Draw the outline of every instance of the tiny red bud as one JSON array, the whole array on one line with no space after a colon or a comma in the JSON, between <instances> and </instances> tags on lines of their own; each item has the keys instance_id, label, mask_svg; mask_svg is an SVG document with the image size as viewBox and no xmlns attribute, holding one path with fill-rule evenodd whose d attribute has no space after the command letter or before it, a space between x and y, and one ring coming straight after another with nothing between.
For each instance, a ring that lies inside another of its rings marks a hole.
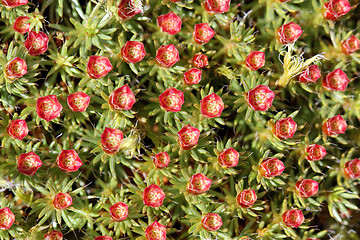
<instances>
[{"instance_id":1,"label":"tiny red bud","mask_svg":"<svg viewBox=\"0 0 360 240\"><path fill-rule=\"evenodd\" d=\"M319 240L321 239L313 238L308 238L305 240Z\"/></svg>"},{"instance_id":2,"label":"tiny red bud","mask_svg":"<svg viewBox=\"0 0 360 240\"><path fill-rule=\"evenodd\" d=\"M135 101L135 96L129 86L125 85L121 87L112 92L109 98L109 103L110 107L114 110L130 110L134 104L136 100Z\"/></svg>"},{"instance_id":3,"label":"tiny red bud","mask_svg":"<svg viewBox=\"0 0 360 240\"><path fill-rule=\"evenodd\" d=\"M121 1L118 7L118 16L122 19L124 20L129 19L133 17L137 14L142 12L143 11L142 2L141 0L121 0Z\"/></svg>"},{"instance_id":4,"label":"tiny red bud","mask_svg":"<svg viewBox=\"0 0 360 240\"><path fill-rule=\"evenodd\" d=\"M29 32L30 26L30 22L26 22L30 19L30 17L24 16L19 16L21 17L17 17L13 25L13 29L21 34L25 34L25 33Z\"/></svg>"},{"instance_id":5,"label":"tiny red bud","mask_svg":"<svg viewBox=\"0 0 360 240\"><path fill-rule=\"evenodd\" d=\"M351 10L351 6L348 1L349 0L330 0L330 1L324 4L324 17L329 20L333 20L334 21L338 19L347 13Z\"/></svg>"},{"instance_id":6,"label":"tiny red bud","mask_svg":"<svg viewBox=\"0 0 360 240\"><path fill-rule=\"evenodd\" d=\"M72 205L72 200L71 196L67 193L58 193L55 197L53 201L53 204L56 209L61 210L65 209Z\"/></svg>"},{"instance_id":7,"label":"tiny red bud","mask_svg":"<svg viewBox=\"0 0 360 240\"><path fill-rule=\"evenodd\" d=\"M109 208L109 210L111 217L113 220L118 222L123 221L127 218L128 214L128 205L122 202L117 202Z\"/></svg>"},{"instance_id":8,"label":"tiny red bud","mask_svg":"<svg viewBox=\"0 0 360 240\"><path fill-rule=\"evenodd\" d=\"M322 83L323 87L329 91L345 91L347 87L347 86L350 81L345 73L339 68L331 72L324 78Z\"/></svg>"},{"instance_id":9,"label":"tiny red bud","mask_svg":"<svg viewBox=\"0 0 360 240\"><path fill-rule=\"evenodd\" d=\"M172 66L179 61L179 53L175 46L172 44L168 45L163 45L157 50L156 55L156 60L159 65L165 68L168 68Z\"/></svg>"},{"instance_id":10,"label":"tiny red bud","mask_svg":"<svg viewBox=\"0 0 360 240\"><path fill-rule=\"evenodd\" d=\"M275 122L273 129L273 131L274 135L278 137L279 139L283 140L288 138L292 138L295 133L297 129L297 125L295 121L290 117L286 117L288 118L283 118Z\"/></svg>"},{"instance_id":11,"label":"tiny red bud","mask_svg":"<svg viewBox=\"0 0 360 240\"><path fill-rule=\"evenodd\" d=\"M26 136L28 135L29 130L25 120L20 119L16 119L11 121L7 128L7 132L12 138L16 139L21 140Z\"/></svg>"},{"instance_id":12,"label":"tiny red bud","mask_svg":"<svg viewBox=\"0 0 360 240\"><path fill-rule=\"evenodd\" d=\"M252 189L248 189L241 191L237 196L237 203L243 208L248 208L252 207L252 205L256 202L257 198L256 192Z\"/></svg>"},{"instance_id":13,"label":"tiny red bud","mask_svg":"<svg viewBox=\"0 0 360 240\"><path fill-rule=\"evenodd\" d=\"M94 238L96 239L93 240L113 240L112 237L105 235L103 236L99 236Z\"/></svg>"},{"instance_id":14,"label":"tiny red bud","mask_svg":"<svg viewBox=\"0 0 360 240\"><path fill-rule=\"evenodd\" d=\"M136 41L127 41L125 45L122 47L121 51L121 55L124 61L128 63L136 63L140 61L145 57L146 53L143 43Z\"/></svg>"},{"instance_id":15,"label":"tiny red bud","mask_svg":"<svg viewBox=\"0 0 360 240\"><path fill-rule=\"evenodd\" d=\"M191 68L191 69L184 73L184 82L188 85L198 84L201 80L202 72L202 70L195 68Z\"/></svg>"},{"instance_id":16,"label":"tiny red bud","mask_svg":"<svg viewBox=\"0 0 360 240\"><path fill-rule=\"evenodd\" d=\"M264 159L261 164L259 169L259 173L264 177L266 178L270 178L281 175L285 168L283 162L276 158L266 158L268 159Z\"/></svg>"},{"instance_id":17,"label":"tiny red bud","mask_svg":"<svg viewBox=\"0 0 360 240\"><path fill-rule=\"evenodd\" d=\"M28 0L2 0L2 4L7 7L13 8L16 7L27 4L28 2Z\"/></svg>"},{"instance_id":18,"label":"tiny red bud","mask_svg":"<svg viewBox=\"0 0 360 240\"><path fill-rule=\"evenodd\" d=\"M346 40L342 42L342 51L346 54L348 55L355 52L360 49L360 40L356 37L353 35L347 39Z\"/></svg>"},{"instance_id":19,"label":"tiny red bud","mask_svg":"<svg viewBox=\"0 0 360 240\"><path fill-rule=\"evenodd\" d=\"M200 173L196 173L198 174L194 174L190 179L187 185L187 188L188 192L194 195L198 195L202 194L206 192L210 189L212 181L211 179L207 178L204 174Z\"/></svg>"},{"instance_id":20,"label":"tiny red bud","mask_svg":"<svg viewBox=\"0 0 360 240\"><path fill-rule=\"evenodd\" d=\"M4 69L5 76L9 79L13 80L16 79L20 78L26 74L27 72L27 66L26 61L18 57L16 57L7 63Z\"/></svg>"},{"instance_id":21,"label":"tiny red bud","mask_svg":"<svg viewBox=\"0 0 360 240\"><path fill-rule=\"evenodd\" d=\"M81 160L75 150L62 150L62 152L58 155L57 160L57 164L60 169L66 172L74 172L78 170L83 164Z\"/></svg>"},{"instance_id":22,"label":"tiny red bud","mask_svg":"<svg viewBox=\"0 0 360 240\"><path fill-rule=\"evenodd\" d=\"M67 100L68 105L71 110L75 112L85 112L87 108L89 105L90 100L90 96L84 93L85 92L78 91L80 92L71 93L73 94L68 95Z\"/></svg>"},{"instance_id":23,"label":"tiny red bud","mask_svg":"<svg viewBox=\"0 0 360 240\"><path fill-rule=\"evenodd\" d=\"M203 228L209 231L214 231L219 230L223 223L221 218L218 214L214 213L209 213L203 216L201 221Z\"/></svg>"},{"instance_id":24,"label":"tiny red bud","mask_svg":"<svg viewBox=\"0 0 360 240\"><path fill-rule=\"evenodd\" d=\"M258 85L258 86L248 91L246 97L248 104L253 110L258 111L267 111L272 105L272 103L275 97L275 92L271 91L269 87L265 85Z\"/></svg>"},{"instance_id":25,"label":"tiny red bud","mask_svg":"<svg viewBox=\"0 0 360 240\"><path fill-rule=\"evenodd\" d=\"M178 133L178 142L181 148L185 150L189 150L193 148L193 147L197 145L200 134L200 130L196 128L189 125L185 125Z\"/></svg>"},{"instance_id":26,"label":"tiny red bud","mask_svg":"<svg viewBox=\"0 0 360 240\"><path fill-rule=\"evenodd\" d=\"M44 33L40 31L37 34L35 31L31 31L28 35L24 43L25 47L30 55L38 55L42 54L47 50L48 46L49 36L48 36Z\"/></svg>"},{"instance_id":27,"label":"tiny red bud","mask_svg":"<svg viewBox=\"0 0 360 240\"><path fill-rule=\"evenodd\" d=\"M202 113L205 117L209 118L220 117L222 112L224 108L224 104L221 98L221 97L214 93L211 94L206 96L200 101L201 114Z\"/></svg>"},{"instance_id":28,"label":"tiny red bud","mask_svg":"<svg viewBox=\"0 0 360 240\"><path fill-rule=\"evenodd\" d=\"M341 116L340 114L329 119L323 123L322 129L324 133L325 134L329 136L336 136L336 135L345 133L347 127L347 123L346 122Z\"/></svg>"},{"instance_id":29,"label":"tiny red bud","mask_svg":"<svg viewBox=\"0 0 360 240\"><path fill-rule=\"evenodd\" d=\"M10 229L15 220L15 216L8 207L5 207L0 209L0 230L5 230Z\"/></svg>"},{"instance_id":30,"label":"tiny red bud","mask_svg":"<svg viewBox=\"0 0 360 240\"><path fill-rule=\"evenodd\" d=\"M192 59L192 65L195 67L199 68L203 68L209 65L208 61L208 57L205 55L201 53L198 53L194 55Z\"/></svg>"},{"instance_id":31,"label":"tiny red bud","mask_svg":"<svg viewBox=\"0 0 360 240\"><path fill-rule=\"evenodd\" d=\"M169 165L170 161L170 157L167 152L159 152L158 155L157 153L153 159L153 162L156 168L160 169L165 168Z\"/></svg>"},{"instance_id":32,"label":"tiny red bud","mask_svg":"<svg viewBox=\"0 0 360 240\"><path fill-rule=\"evenodd\" d=\"M106 57L94 55L95 56L90 56L87 65L87 72L90 77L90 78L97 79L101 78L107 75L113 68L108 58Z\"/></svg>"},{"instance_id":33,"label":"tiny red bud","mask_svg":"<svg viewBox=\"0 0 360 240\"><path fill-rule=\"evenodd\" d=\"M42 161L41 161L39 156L32 151L28 153L22 153L17 160L17 164L18 170L19 172L29 176L32 175L34 175L37 171L42 165Z\"/></svg>"},{"instance_id":34,"label":"tiny red bud","mask_svg":"<svg viewBox=\"0 0 360 240\"><path fill-rule=\"evenodd\" d=\"M123 135L122 131L118 129L114 129L106 127L104 131L101 136L101 145L104 152L111 155L114 154L119 151L119 149L123 139Z\"/></svg>"},{"instance_id":35,"label":"tiny red bud","mask_svg":"<svg viewBox=\"0 0 360 240\"><path fill-rule=\"evenodd\" d=\"M184 102L184 96L183 92L178 90L174 88L169 88L164 91L164 92L160 94L159 99L160 104L161 108L169 112L179 112Z\"/></svg>"},{"instance_id":36,"label":"tiny red bud","mask_svg":"<svg viewBox=\"0 0 360 240\"><path fill-rule=\"evenodd\" d=\"M194 30L193 37L196 43L202 44L204 43L208 43L210 40L215 34L214 30L206 23L195 24Z\"/></svg>"},{"instance_id":37,"label":"tiny red bud","mask_svg":"<svg viewBox=\"0 0 360 240\"><path fill-rule=\"evenodd\" d=\"M239 152L237 151L233 148L227 148L229 149L225 149L219 154L218 158L218 161L221 166L230 168L231 167L235 167L238 165L239 157Z\"/></svg>"},{"instance_id":38,"label":"tiny red bud","mask_svg":"<svg viewBox=\"0 0 360 240\"><path fill-rule=\"evenodd\" d=\"M297 181L295 187L297 195L298 195L303 198L307 198L317 194L318 192L318 182L315 181L310 179L305 179Z\"/></svg>"},{"instance_id":39,"label":"tiny red bud","mask_svg":"<svg viewBox=\"0 0 360 240\"><path fill-rule=\"evenodd\" d=\"M302 210L291 209L293 210L289 210L283 213L282 217L283 221L284 222L286 226L294 228L298 228L304 221L304 217L302 212L300 211Z\"/></svg>"},{"instance_id":40,"label":"tiny red bud","mask_svg":"<svg viewBox=\"0 0 360 240\"><path fill-rule=\"evenodd\" d=\"M316 144L311 144L306 148L306 152L309 154L306 157L307 160L312 161L316 161L320 160L324 157L325 157L327 153L325 148L323 146Z\"/></svg>"},{"instance_id":41,"label":"tiny red bud","mask_svg":"<svg viewBox=\"0 0 360 240\"><path fill-rule=\"evenodd\" d=\"M246 58L246 65L249 69L253 70L257 70L265 65L265 54L264 52L256 51L252 51Z\"/></svg>"},{"instance_id":42,"label":"tiny red bud","mask_svg":"<svg viewBox=\"0 0 360 240\"><path fill-rule=\"evenodd\" d=\"M232 0L206 0L204 3L204 7L207 12L212 13L221 13L228 12L230 7L230 1Z\"/></svg>"},{"instance_id":43,"label":"tiny red bud","mask_svg":"<svg viewBox=\"0 0 360 240\"><path fill-rule=\"evenodd\" d=\"M62 106L57 99L56 95L49 95L47 96L38 98L37 100L36 111L38 116L43 119L47 121L50 121L60 116L60 114L62 110Z\"/></svg>"},{"instance_id":44,"label":"tiny red bud","mask_svg":"<svg viewBox=\"0 0 360 240\"><path fill-rule=\"evenodd\" d=\"M151 185L145 188L143 192L143 201L145 205L155 208L155 207L159 207L162 205L165 198L165 194L163 190L158 186L154 184L151 184Z\"/></svg>"},{"instance_id":45,"label":"tiny red bud","mask_svg":"<svg viewBox=\"0 0 360 240\"><path fill-rule=\"evenodd\" d=\"M282 44L287 44L295 42L301 35L303 31L299 25L293 22L291 22L286 24L285 24L280 27L277 33L277 36L279 40Z\"/></svg>"},{"instance_id":46,"label":"tiny red bud","mask_svg":"<svg viewBox=\"0 0 360 240\"><path fill-rule=\"evenodd\" d=\"M147 227L145 232L146 240L166 240L166 226L163 225L155 221Z\"/></svg>"},{"instance_id":47,"label":"tiny red bud","mask_svg":"<svg viewBox=\"0 0 360 240\"><path fill-rule=\"evenodd\" d=\"M157 17L157 23L161 29L161 31L166 32L171 35L173 35L179 32L181 29L182 22L180 17L178 17L175 13L171 12L170 13Z\"/></svg>"},{"instance_id":48,"label":"tiny red bud","mask_svg":"<svg viewBox=\"0 0 360 240\"><path fill-rule=\"evenodd\" d=\"M44 240L63 240L63 234L61 232L54 230L50 233L48 233L44 235Z\"/></svg>"},{"instance_id":49,"label":"tiny red bud","mask_svg":"<svg viewBox=\"0 0 360 240\"><path fill-rule=\"evenodd\" d=\"M321 76L321 72L318 66L316 65L312 65L307 68L300 74L299 79L300 81L305 83L312 82L316 82Z\"/></svg>"},{"instance_id":50,"label":"tiny red bud","mask_svg":"<svg viewBox=\"0 0 360 240\"><path fill-rule=\"evenodd\" d=\"M345 165L344 171L344 175L348 178L355 179L360 177L360 160L356 158L352 160L347 162Z\"/></svg>"}]
</instances>

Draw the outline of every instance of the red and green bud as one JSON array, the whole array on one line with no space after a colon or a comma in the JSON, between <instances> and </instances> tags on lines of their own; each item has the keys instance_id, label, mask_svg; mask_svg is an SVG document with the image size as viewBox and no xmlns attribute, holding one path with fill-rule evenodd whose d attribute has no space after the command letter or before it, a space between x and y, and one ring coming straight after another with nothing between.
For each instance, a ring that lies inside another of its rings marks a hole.
<instances>
[{"instance_id":1,"label":"red and green bud","mask_svg":"<svg viewBox=\"0 0 360 240\"><path fill-rule=\"evenodd\" d=\"M324 133L325 134L329 136L336 136L336 135L345 133L347 127L347 123L346 122L341 116L340 114L329 119L323 123L322 129Z\"/></svg>"},{"instance_id":2,"label":"red and green bud","mask_svg":"<svg viewBox=\"0 0 360 240\"><path fill-rule=\"evenodd\" d=\"M187 191L192 194L194 195L198 195L202 194L206 192L210 189L212 181L211 179L207 178L204 174L200 173L196 173L198 174L194 174L190 179L187 185Z\"/></svg>"},{"instance_id":3,"label":"red and green bud","mask_svg":"<svg viewBox=\"0 0 360 240\"><path fill-rule=\"evenodd\" d=\"M202 72L202 70L195 68L191 68L191 69L184 73L184 82L188 85L198 84L201 80Z\"/></svg>"},{"instance_id":4,"label":"red and green bud","mask_svg":"<svg viewBox=\"0 0 360 240\"><path fill-rule=\"evenodd\" d=\"M308 238L305 240L319 240L321 239L315 238Z\"/></svg>"},{"instance_id":5,"label":"red and green bud","mask_svg":"<svg viewBox=\"0 0 360 240\"><path fill-rule=\"evenodd\" d=\"M158 25L161 29L161 31L165 32L171 35L173 35L179 32L181 29L182 22L180 18L175 13L171 12L170 13L157 17L157 23Z\"/></svg>"},{"instance_id":6,"label":"red and green bud","mask_svg":"<svg viewBox=\"0 0 360 240\"><path fill-rule=\"evenodd\" d=\"M44 240L63 240L63 234L61 232L54 230L53 231L44 235Z\"/></svg>"},{"instance_id":7,"label":"red and green bud","mask_svg":"<svg viewBox=\"0 0 360 240\"><path fill-rule=\"evenodd\" d=\"M118 129L114 129L106 127L104 131L101 136L101 146L105 153L106 153L110 155L114 154L119 151L120 147L121 144L123 139L123 135L122 131Z\"/></svg>"},{"instance_id":8,"label":"red and green bud","mask_svg":"<svg viewBox=\"0 0 360 240\"><path fill-rule=\"evenodd\" d=\"M202 115L203 115L208 118L220 117L222 112L224 108L224 104L221 98L221 97L214 93L211 94L206 96L200 101L200 107Z\"/></svg>"},{"instance_id":9,"label":"red and green bud","mask_svg":"<svg viewBox=\"0 0 360 240\"><path fill-rule=\"evenodd\" d=\"M325 157L327 153L325 147L324 147L321 145L315 144L311 144L306 148L306 152L309 154L306 157L307 160L312 161L317 161L323 159L323 157Z\"/></svg>"},{"instance_id":10,"label":"red and green bud","mask_svg":"<svg viewBox=\"0 0 360 240\"><path fill-rule=\"evenodd\" d=\"M153 159L154 166L159 169L165 168L169 165L170 161L170 157L167 152L158 152Z\"/></svg>"},{"instance_id":11,"label":"red and green bud","mask_svg":"<svg viewBox=\"0 0 360 240\"><path fill-rule=\"evenodd\" d=\"M205 55L201 53L198 53L194 55L192 59L192 65L195 67L199 68L203 68L209 65L208 61L208 57Z\"/></svg>"},{"instance_id":12,"label":"red and green bud","mask_svg":"<svg viewBox=\"0 0 360 240\"><path fill-rule=\"evenodd\" d=\"M304 221L304 217L302 212L300 211L302 210L291 209L293 210L289 210L283 213L282 218L283 221L287 227L296 228L298 228Z\"/></svg>"},{"instance_id":13,"label":"red and green bud","mask_svg":"<svg viewBox=\"0 0 360 240\"><path fill-rule=\"evenodd\" d=\"M315 82L321 77L321 72L318 66L316 65L311 65L302 72L299 77L299 80L304 83Z\"/></svg>"},{"instance_id":14,"label":"red and green bud","mask_svg":"<svg viewBox=\"0 0 360 240\"><path fill-rule=\"evenodd\" d=\"M218 161L221 166L229 168L231 167L235 167L238 165L239 157L239 152L237 151L233 148L227 148L229 149L225 149L219 154L218 159Z\"/></svg>"},{"instance_id":15,"label":"red and green bud","mask_svg":"<svg viewBox=\"0 0 360 240\"><path fill-rule=\"evenodd\" d=\"M163 110L170 112L179 112L184 102L184 96L183 92L178 90L174 88L169 88L164 91L164 92L160 94L159 99L160 105Z\"/></svg>"},{"instance_id":16,"label":"red and green bud","mask_svg":"<svg viewBox=\"0 0 360 240\"><path fill-rule=\"evenodd\" d=\"M72 200L71 196L67 193L58 193L55 197L53 201L53 205L56 209L61 210L63 210L67 208L72 205Z\"/></svg>"},{"instance_id":17,"label":"red and green bud","mask_svg":"<svg viewBox=\"0 0 360 240\"><path fill-rule=\"evenodd\" d=\"M237 203L243 208L248 208L252 207L252 205L256 202L257 198L257 196L256 192L252 189L247 189L242 191L237 195L236 200L237 198Z\"/></svg>"},{"instance_id":18,"label":"red and green bud","mask_svg":"<svg viewBox=\"0 0 360 240\"><path fill-rule=\"evenodd\" d=\"M360 177L360 160L356 158L352 160L347 162L345 165L344 171L344 175L348 178L355 179Z\"/></svg>"},{"instance_id":19,"label":"red and green bud","mask_svg":"<svg viewBox=\"0 0 360 240\"><path fill-rule=\"evenodd\" d=\"M137 14L142 12L143 11L142 2L141 0L121 0L121 1L118 7L118 16L122 19L124 20L129 19L133 17Z\"/></svg>"},{"instance_id":20,"label":"red and green bud","mask_svg":"<svg viewBox=\"0 0 360 240\"><path fill-rule=\"evenodd\" d=\"M81 160L75 150L62 150L62 152L58 155L57 160L57 164L59 168L60 169L66 172L74 172L78 170L83 164Z\"/></svg>"},{"instance_id":21,"label":"red and green bud","mask_svg":"<svg viewBox=\"0 0 360 240\"><path fill-rule=\"evenodd\" d=\"M128 205L123 202L117 202L109 208L109 210L111 217L113 220L118 222L123 221L127 218L128 214Z\"/></svg>"},{"instance_id":22,"label":"red and green bud","mask_svg":"<svg viewBox=\"0 0 360 240\"><path fill-rule=\"evenodd\" d=\"M159 65L165 68L168 68L172 66L179 61L179 53L175 46L172 44L168 45L163 45L157 50L156 55L156 60Z\"/></svg>"},{"instance_id":23,"label":"red and green bud","mask_svg":"<svg viewBox=\"0 0 360 240\"><path fill-rule=\"evenodd\" d=\"M299 25L293 22L291 22L281 26L278 30L277 35L278 40L283 44L287 44L295 42L301 35L303 31Z\"/></svg>"},{"instance_id":24,"label":"red and green bud","mask_svg":"<svg viewBox=\"0 0 360 240\"><path fill-rule=\"evenodd\" d=\"M347 86L350 81L345 73L339 68L329 73L323 80L322 84L325 89L329 91L345 91L347 87Z\"/></svg>"},{"instance_id":25,"label":"red and green bud","mask_svg":"<svg viewBox=\"0 0 360 240\"><path fill-rule=\"evenodd\" d=\"M353 35L347 39L344 41L343 41L341 46L344 53L348 55L353 53L360 49L360 40L356 37Z\"/></svg>"},{"instance_id":26,"label":"red and green bud","mask_svg":"<svg viewBox=\"0 0 360 240\"><path fill-rule=\"evenodd\" d=\"M30 22L27 21L31 18L30 17L24 16L19 16L21 17L17 17L13 25L13 29L21 34L25 34L25 33L29 32L30 26Z\"/></svg>"},{"instance_id":27,"label":"red and green bud","mask_svg":"<svg viewBox=\"0 0 360 240\"><path fill-rule=\"evenodd\" d=\"M266 178L270 178L281 175L285 168L285 167L282 161L276 158L266 158L268 159L264 159L261 164L259 169L259 173L264 177Z\"/></svg>"},{"instance_id":28,"label":"red and green bud","mask_svg":"<svg viewBox=\"0 0 360 240\"><path fill-rule=\"evenodd\" d=\"M278 137L279 139L283 140L288 138L292 138L295 133L297 129L297 125L295 121L290 117L286 117L288 118L283 118L275 122L275 123L272 130L273 130L274 135Z\"/></svg>"},{"instance_id":29,"label":"red and green bud","mask_svg":"<svg viewBox=\"0 0 360 240\"><path fill-rule=\"evenodd\" d=\"M140 61L145 57L146 53L143 43L136 41L127 41L125 45L122 47L121 51L121 55L124 61L128 63L136 63Z\"/></svg>"},{"instance_id":30,"label":"red and green bud","mask_svg":"<svg viewBox=\"0 0 360 240\"><path fill-rule=\"evenodd\" d=\"M178 133L178 142L180 147L185 150L189 150L196 146L198 142L200 134L200 130L196 128L189 125L185 125Z\"/></svg>"},{"instance_id":31,"label":"red and green bud","mask_svg":"<svg viewBox=\"0 0 360 240\"><path fill-rule=\"evenodd\" d=\"M78 91L80 92L71 93L73 94L68 95L67 100L68 105L71 110L75 112L85 112L90 102L90 96L84 93L85 92Z\"/></svg>"},{"instance_id":32,"label":"red and green bud","mask_svg":"<svg viewBox=\"0 0 360 240\"><path fill-rule=\"evenodd\" d=\"M99 236L94 238L96 239L93 240L113 240L112 237L105 235L103 236Z\"/></svg>"},{"instance_id":33,"label":"red and green bud","mask_svg":"<svg viewBox=\"0 0 360 240\"><path fill-rule=\"evenodd\" d=\"M47 121L50 121L60 116L61 110L62 112L62 106L59 102L56 96L57 95L49 95L47 96L38 98L37 100L36 109L37 115L41 118Z\"/></svg>"},{"instance_id":34,"label":"red and green bud","mask_svg":"<svg viewBox=\"0 0 360 240\"><path fill-rule=\"evenodd\" d=\"M4 69L5 76L9 79L13 80L16 79L20 78L26 74L27 72L27 66L26 61L18 57L16 57L7 63Z\"/></svg>"},{"instance_id":35,"label":"red and green bud","mask_svg":"<svg viewBox=\"0 0 360 240\"><path fill-rule=\"evenodd\" d=\"M326 19L335 21L336 20L343 16L351 10L351 6L348 1L349 0L330 0L330 1L324 4L324 16Z\"/></svg>"},{"instance_id":36,"label":"red and green bud","mask_svg":"<svg viewBox=\"0 0 360 240\"><path fill-rule=\"evenodd\" d=\"M22 153L17 160L17 163L18 171L21 173L29 176L34 175L37 171L42 165L42 161L41 161L39 156L32 151L28 153Z\"/></svg>"},{"instance_id":37,"label":"red and green bud","mask_svg":"<svg viewBox=\"0 0 360 240\"><path fill-rule=\"evenodd\" d=\"M166 226L163 225L155 221L146 228L145 234L146 240L166 240Z\"/></svg>"},{"instance_id":38,"label":"red and green bud","mask_svg":"<svg viewBox=\"0 0 360 240\"><path fill-rule=\"evenodd\" d=\"M13 224L15 220L15 216L8 207L5 207L0 209L0 230L6 230L10 229Z\"/></svg>"},{"instance_id":39,"label":"red and green bud","mask_svg":"<svg viewBox=\"0 0 360 240\"><path fill-rule=\"evenodd\" d=\"M46 51L48 47L49 37L45 33L40 31L37 34L35 31L31 31L28 35L27 38L24 43L25 47L30 55L38 55L42 54Z\"/></svg>"},{"instance_id":40,"label":"red and green bud","mask_svg":"<svg viewBox=\"0 0 360 240\"><path fill-rule=\"evenodd\" d=\"M135 98L135 94L132 91L129 86L125 85L121 87L112 92L109 98L109 104L112 110L130 110L134 104L136 100Z\"/></svg>"},{"instance_id":41,"label":"red and green bud","mask_svg":"<svg viewBox=\"0 0 360 240\"><path fill-rule=\"evenodd\" d=\"M256 51L252 51L246 58L246 65L249 69L253 70L257 70L265 65L265 54L264 52Z\"/></svg>"},{"instance_id":42,"label":"red and green bud","mask_svg":"<svg viewBox=\"0 0 360 240\"><path fill-rule=\"evenodd\" d=\"M214 213L209 213L203 216L201 221L203 228L209 231L217 231L222 225L223 224L222 219L218 214Z\"/></svg>"},{"instance_id":43,"label":"red and green bud","mask_svg":"<svg viewBox=\"0 0 360 240\"><path fill-rule=\"evenodd\" d=\"M193 37L196 43L201 44L208 43L210 40L215 34L214 30L206 23L195 24L194 30Z\"/></svg>"},{"instance_id":44,"label":"red and green bud","mask_svg":"<svg viewBox=\"0 0 360 240\"><path fill-rule=\"evenodd\" d=\"M11 121L7 128L7 132L12 138L16 139L21 140L26 136L28 135L29 130L25 120L20 119L16 119Z\"/></svg>"},{"instance_id":45,"label":"red and green bud","mask_svg":"<svg viewBox=\"0 0 360 240\"><path fill-rule=\"evenodd\" d=\"M304 179L296 182L295 188L297 195L303 198L307 198L316 195L318 192L318 182L315 181L310 179Z\"/></svg>"},{"instance_id":46,"label":"red and green bud","mask_svg":"<svg viewBox=\"0 0 360 240\"><path fill-rule=\"evenodd\" d=\"M246 99L248 104L253 110L258 111L267 111L272 105L272 103L275 97L275 92L271 91L269 87L265 85L258 85L258 86L252 89L247 92Z\"/></svg>"},{"instance_id":47,"label":"red and green bud","mask_svg":"<svg viewBox=\"0 0 360 240\"><path fill-rule=\"evenodd\" d=\"M98 79L103 77L107 75L113 68L108 58L106 57L94 55L95 56L90 56L87 65L87 72L91 79Z\"/></svg>"},{"instance_id":48,"label":"red and green bud","mask_svg":"<svg viewBox=\"0 0 360 240\"><path fill-rule=\"evenodd\" d=\"M221 13L228 12L230 7L230 1L232 0L206 0L204 3L204 7L207 12L212 13Z\"/></svg>"},{"instance_id":49,"label":"red and green bud","mask_svg":"<svg viewBox=\"0 0 360 240\"><path fill-rule=\"evenodd\" d=\"M154 184L151 184L151 185L145 188L143 192L143 203L147 206L154 207L152 208L159 207L162 205L165 198L165 194L163 190L158 186Z\"/></svg>"},{"instance_id":50,"label":"red and green bud","mask_svg":"<svg viewBox=\"0 0 360 240\"><path fill-rule=\"evenodd\" d=\"M2 0L2 4L7 7L13 8L16 7L23 5L28 4L28 0Z\"/></svg>"}]
</instances>

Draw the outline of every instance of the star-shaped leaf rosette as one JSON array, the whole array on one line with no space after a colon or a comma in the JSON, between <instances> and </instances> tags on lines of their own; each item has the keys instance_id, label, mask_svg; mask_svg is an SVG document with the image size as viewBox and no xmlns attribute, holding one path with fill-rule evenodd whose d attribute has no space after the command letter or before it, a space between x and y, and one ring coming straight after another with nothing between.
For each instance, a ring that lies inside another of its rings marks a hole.
<instances>
[{"instance_id":1,"label":"star-shaped leaf rosette","mask_svg":"<svg viewBox=\"0 0 360 240\"><path fill-rule=\"evenodd\" d=\"M226 233L228 229L228 221L224 212L226 207L223 205L214 203L207 205L201 204L195 205L196 207L191 208L187 208L183 207L184 212L186 213L185 217L182 221L189 226L188 233L189 234L188 238L193 240L201 238L202 239L231 239Z\"/></svg>"},{"instance_id":2,"label":"star-shaped leaf rosette","mask_svg":"<svg viewBox=\"0 0 360 240\"><path fill-rule=\"evenodd\" d=\"M118 193L112 193L107 197L100 200L102 202L101 206L103 209L101 212L101 216L97 220L97 229L104 235L108 235L113 236L118 238L125 235L132 236L132 228L140 225L135 221L138 218L143 216L143 214L138 213L137 209L132 202L129 202L128 197L129 195L128 190L122 188L116 192Z\"/></svg>"}]
</instances>

